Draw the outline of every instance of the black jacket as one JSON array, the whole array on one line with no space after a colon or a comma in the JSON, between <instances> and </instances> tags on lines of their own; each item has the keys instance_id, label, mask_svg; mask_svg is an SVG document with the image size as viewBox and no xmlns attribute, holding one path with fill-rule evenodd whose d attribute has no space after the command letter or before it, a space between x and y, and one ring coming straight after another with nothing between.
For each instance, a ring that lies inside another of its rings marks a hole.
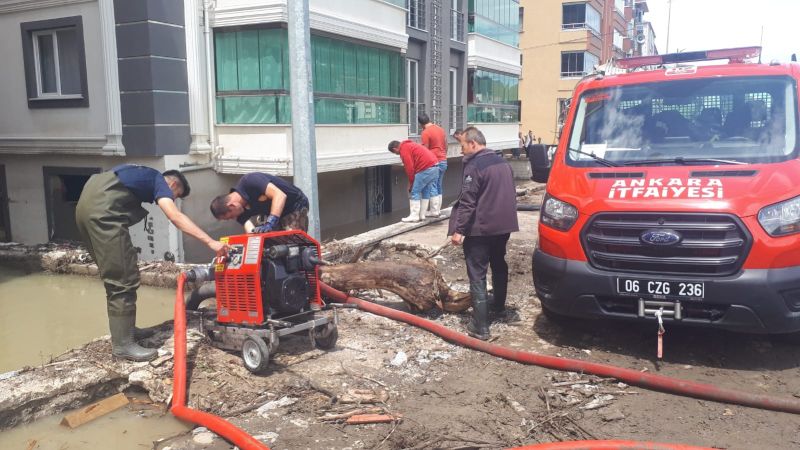
<instances>
[{"instance_id":1,"label":"black jacket","mask_svg":"<svg viewBox=\"0 0 800 450\"><path fill-rule=\"evenodd\" d=\"M457 232L465 236L493 236L519 231L516 208L516 189L511 167L502 157L486 148L476 153L465 157L461 193L452 210L449 223L448 236Z\"/></svg>"}]
</instances>

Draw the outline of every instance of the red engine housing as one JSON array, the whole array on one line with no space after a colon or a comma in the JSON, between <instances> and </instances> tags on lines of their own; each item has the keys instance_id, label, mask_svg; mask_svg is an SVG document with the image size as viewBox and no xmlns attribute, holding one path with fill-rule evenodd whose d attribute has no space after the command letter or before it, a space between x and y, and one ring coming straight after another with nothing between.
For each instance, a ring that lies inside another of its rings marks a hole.
<instances>
[{"instance_id":1,"label":"red engine housing","mask_svg":"<svg viewBox=\"0 0 800 450\"><path fill-rule=\"evenodd\" d=\"M263 324L270 315L269 287L265 283L269 277L269 268L264 256L271 247L282 246L295 247L301 251L312 246L316 251L317 258L322 253L319 243L303 231L293 230L257 234L248 234L231 236L220 239L231 247L230 255L225 262L215 264L215 272L217 311L217 321L221 323L246 324L254 325ZM315 304L321 307L322 303L318 281L318 269L315 264L312 269L308 270L302 266L294 272L304 276L308 284L308 306Z\"/></svg>"}]
</instances>

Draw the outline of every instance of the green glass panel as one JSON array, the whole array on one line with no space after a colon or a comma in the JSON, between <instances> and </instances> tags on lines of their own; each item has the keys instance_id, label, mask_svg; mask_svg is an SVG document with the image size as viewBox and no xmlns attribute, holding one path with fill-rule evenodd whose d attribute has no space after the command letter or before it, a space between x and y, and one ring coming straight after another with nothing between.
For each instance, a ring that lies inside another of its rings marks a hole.
<instances>
[{"instance_id":1,"label":"green glass panel","mask_svg":"<svg viewBox=\"0 0 800 450\"><path fill-rule=\"evenodd\" d=\"M284 41L282 37L285 32L279 29L270 29L268 30L259 30L259 47L260 83L260 89L268 90L277 89L284 89L283 63Z\"/></svg>"},{"instance_id":2,"label":"green glass panel","mask_svg":"<svg viewBox=\"0 0 800 450\"><path fill-rule=\"evenodd\" d=\"M378 50L373 48L369 48L367 49L369 56L369 96L380 96L380 74L381 70L380 65L380 59Z\"/></svg>"},{"instance_id":3,"label":"green glass panel","mask_svg":"<svg viewBox=\"0 0 800 450\"><path fill-rule=\"evenodd\" d=\"M236 33L223 33L219 32L215 34L216 85L218 91L233 91L238 90L237 60L236 41Z\"/></svg>"},{"instance_id":4,"label":"green glass panel","mask_svg":"<svg viewBox=\"0 0 800 450\"><path fill-rule=\"evenodd\" d=\"M355 45L347 43L343 45L344 71L344 92L349 95L354 95L358 94L357 71L357 59Z\"/></svg>"},{"instance_id":5,"label":"green glass panel","mask_svg":"<svg viewBox=\"0 0 800 450\"><path fill-rule=\"evenodd\" d=\"M258 30L238 31L237 36L238 72L239 90L256 90L260 89L259 43L259 34Z\"/></svg>"},{"instance_id":6,"label":"green glass panel","mask_svg":"<svg viewBox=\"0 0 800 450\"><path fill-rule=\"evenodd\" d=\"M379 55L380 60L379 65L380 72L379 75L379 95L383 97L387 97L391 96L390 91L389 85L390 81L390 75L389 52L382 51Z\"/></svg>"},{"instance_id":7,"label":"green glass panel","mask_svg":"<svg viewBox=\"0 0 800 450\"><path fill-rule=\"evenodd\" d=\"M217 98L217 122L224 124L274 124L289 123L289 98L285 96L227 96Z\"/></svg>"},{"instance_id":8,"label":"green glass panel","mask_svg":"<svg viewBox=\"0 0 800 450\"><path fill-rule=\"evenodd\" d=\"M356 49L357 55L357 95L369 95L369 56L365 47L359 47Z\"/></svg>"},{"instance_id":9,"label":"green glass panel","mask_svg":"<svg viewBox=\"0 0 800 450\"><path fill-rule=\"evenodd\" d=\"M333 45L331 46L329 56L330 61L331 85L331 91L335 93L345 93L344 56L344 50L345 44L338 41L331 41Z\"/></svg>"}]
</instances>

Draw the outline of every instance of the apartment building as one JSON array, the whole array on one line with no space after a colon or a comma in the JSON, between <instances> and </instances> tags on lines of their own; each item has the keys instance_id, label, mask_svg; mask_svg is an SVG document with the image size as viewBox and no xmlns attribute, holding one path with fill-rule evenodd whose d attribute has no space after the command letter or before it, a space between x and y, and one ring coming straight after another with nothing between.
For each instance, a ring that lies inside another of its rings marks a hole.
<instances>
[{"instance_id":1,"label":"apartment building","mask_svg":"<svg viewBox=\"0 0 800 450\"><path fill-rule=\"evenodd\" d=\"M594 70L595 66L629 55L632 46L629 31L631 20L631 11L626 12L625 0L549 1L522 0L524 18L520 35L522 55L522 78L520 82L522 105L521 130L526 133L530 130L545 144L556 145L574 87L581 78Z\"/></svg>"},{"instance_id":2,"label":"apartment building","mask_svg":"<svg viewBox=\"0 0 800 450\"><path fill-rule=\"evenodd\" d=\"M489 147L497 150L508 149L518 146L518 139L520 108L519 104L520 60L520 5L518 0L470 0L468 20L468 101L467 123L476 126L484 132Z\"/></svg>"},{"instance_id":3,"label":"apartment building","mask_svg":"<svg viewBox=\"0 0 800 450\"><path fill-rule=\"evenodd\" d=\"M0 97L6 107L0 114L0 239L29 243L77 239L73 209L88 176L122 163L144 164L163 170L177 168L185 172L192 186L192 196L180 202L180 208L214 236L238 233L241 227L232 222L216 222L207 210L211 197L228 192L242 174L259 170L292 179L292 143L287 0L218 0L210 4L201 0L165 0L157 2L121 0L0 0L0 38L9 44L0 53L11 69L0 71ZM391 139L418 139L417 113L426 112L449 132L473 123L485 131L492 147L502 149L517 145L519 55L512 18L519 18L517 1L502 2L503 16L484 6L498 1L477 1L451 0L310 0L310 27L320 214L323 239L346 236L395 221L407 212L407 181L398 157L385 149ZM131 232L143 258L172 258L190 261L208 261L207 249L180 235L158 211ZM460 148L452 139L448 148L451 169L445 179L445 200L454 198L460 185Z\"/></svg>"},{"instance_id":4,"label":"apartment building","mask_svg":"<svg viewBox=\"0 0 800 450\"><path fill-rule=\"evenodd\" d=\"M630 17L629 34L632 41L631 54L634 56L646 56L658 54L655 42L655 32L650 22L646 20L644 16L649 10L646 0L626 0L625 4L626 8L626 17Z\"/></svg>"}]
</instances>

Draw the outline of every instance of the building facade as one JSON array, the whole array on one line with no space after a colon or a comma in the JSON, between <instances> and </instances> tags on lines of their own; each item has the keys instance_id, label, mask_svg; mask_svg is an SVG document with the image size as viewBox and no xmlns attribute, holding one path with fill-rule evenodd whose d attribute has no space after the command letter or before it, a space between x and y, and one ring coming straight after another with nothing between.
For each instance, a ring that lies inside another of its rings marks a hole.
<instances>
[{"instance_id":1,"label":"building facade","mask_svg":"<svg viewBox=\"0 0 800 450\"><path fill-rule=\"evenodd\" d=\"M180 202L180 208L214 237L242 232L235 222L216 222L208 211L209 200L233 186L240 175L258 170L292 179L292 143L287 0L218 0L210 4L201 0L0 0L0 38L11 43L0 51L9 68L0 72L0 97L6 107L0 114L0 239L29 243L77 239L73 209L88 176L122 163L145 164L162 170L183 169L192 186L192 196ZM395 221L407 212L407 182L398 157L385 149L389 140L418 139L417 113L425 111L448 132L472 124L482 127L495 149L515 146L518 123L517 89L510 79L519 75L519 50L508 33L511 17L518 17L516 2L503 3L503 18L492 16L481 1L448 0L310 0L310 28L320 215L323 239L341 237ZM173 257L190 261L208 261L206 248L182 237L160 213L153 213L139 230L131 230L144 258ZM456 196L460 180L460 148L452 139L448 148L451 170L445 180L445 200ZM472 79L479 79L479 89L471 91ZM491 22L473 21L487 15Z\"/></svg>"},{"instance_id":2,"label":"building facade","mask_svg":"<svg viewBox=\"0 0 800 450\"><path fill-rule=\"evenodd\" d=\"M522 55L522 78L520 83L522 103L521 132L526 133L530 131L546 145L556 145L574 88L580 79L593 71L596 66L631 55L632 12L624 0L591 0L587 1L553 0L548 1L522 0L524 18L520 35Z\"/></svg>"}]
</instances>

